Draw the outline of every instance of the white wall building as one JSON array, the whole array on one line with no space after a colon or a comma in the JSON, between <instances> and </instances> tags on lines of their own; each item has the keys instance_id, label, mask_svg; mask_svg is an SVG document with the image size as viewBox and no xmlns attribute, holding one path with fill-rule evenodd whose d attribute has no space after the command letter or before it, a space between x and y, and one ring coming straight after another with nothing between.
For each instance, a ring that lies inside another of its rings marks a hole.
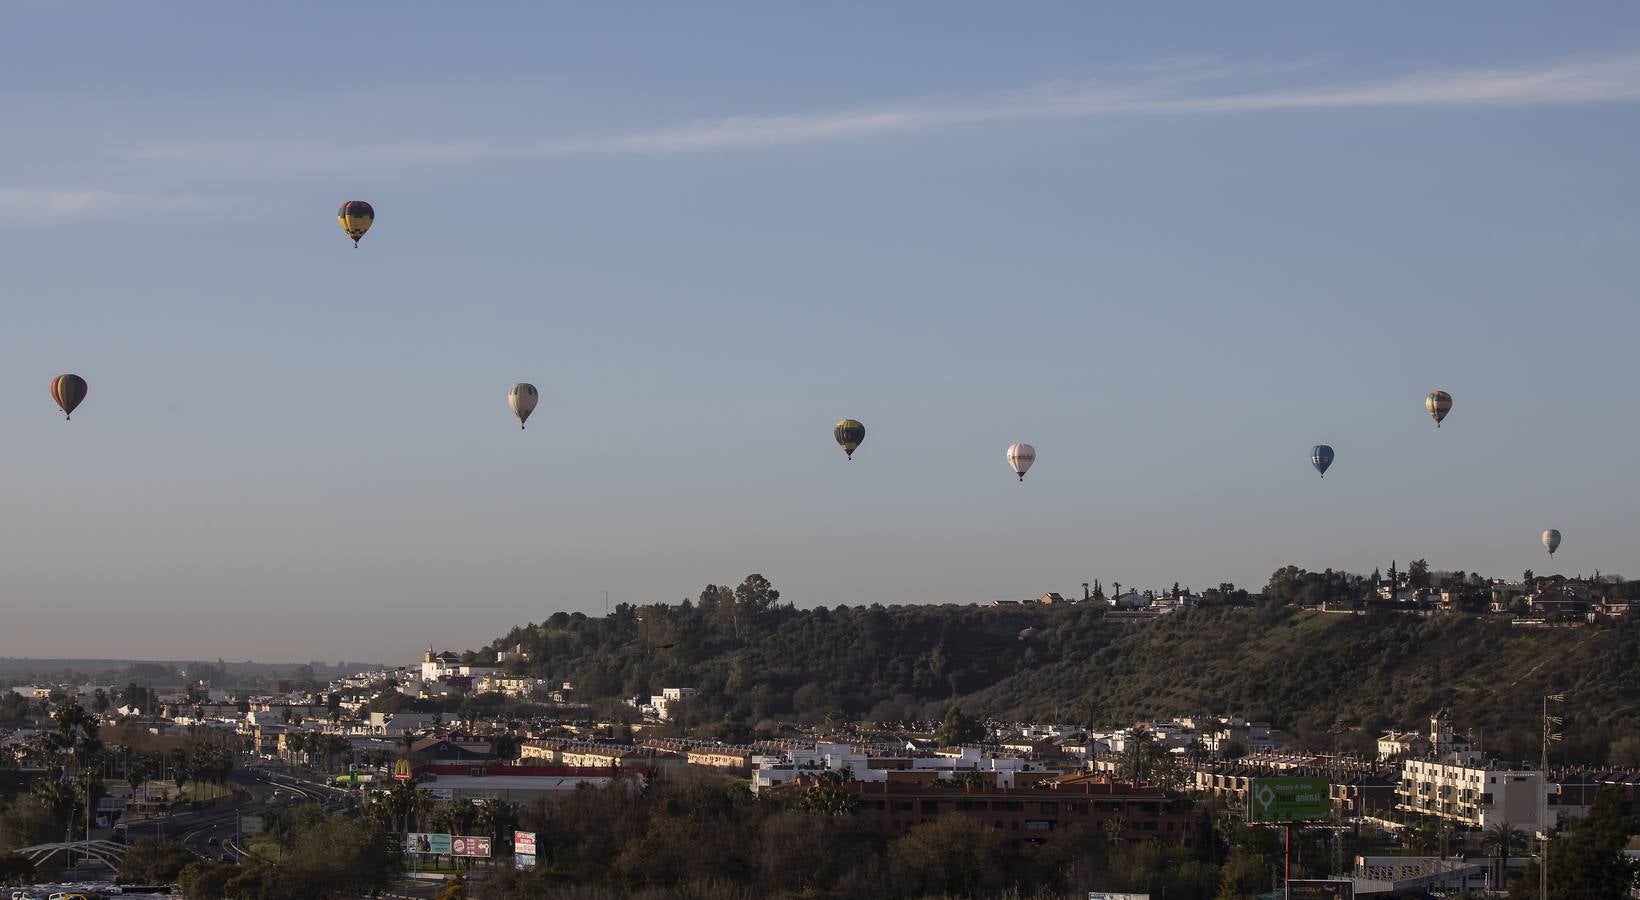
<instances>
[{"instance_id":1,"label":"white wall building","mask_svg":"<svg viewBox=\"0 0 1640 900\"><path fill-rule=\"evenodd\" d=\"M995 774L997 787L1010 788L1015 787L1015 774L1051 771L1046 767L1017 758L989 756L975 746L934 756L890 757L868 755L847 744L817 743L813 749L796 749L777 754L752 756L752 790L756 793L765 787L795 781L800 775L847 771L854 780L865 782L887 782L890 772L934 772L945 778L956 772L975 771Z\"/></svg>"},{"instance_id":2,"label":"white wall building","mask_svg":"<svg viewBox=\"0 0 1640 900\"><path fill-rule=\"evenodd\" d=\"M1457 756L1450 756L1444 759L1407 760L1403 763L1402 780L1396 791L1397 809L1434 816L1484 829L1503 822L1529 833L1539 831L1541 810L1545 795L1544 780L1540 771L1489 768L1480 763Z\"/></svg>"}]
</instances>

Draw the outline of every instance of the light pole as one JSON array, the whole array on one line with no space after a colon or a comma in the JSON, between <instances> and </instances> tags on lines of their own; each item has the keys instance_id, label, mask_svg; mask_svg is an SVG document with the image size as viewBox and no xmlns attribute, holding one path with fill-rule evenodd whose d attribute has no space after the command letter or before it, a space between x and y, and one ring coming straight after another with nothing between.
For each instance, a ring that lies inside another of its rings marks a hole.
<instances>
[{"instance_id":1,"label":"light pole","mask_svg":"<svg viewBox=\"0 0 1640 900\"><path fill-rule=\"evenodd\" d=\"M1539 900L1547 900L1549 828L1547 811L1548 765L1548 755L1550 742L1561 740L1562 736L1554 727L1563 724L1563 718L1559 716L1551 716L1548 711L1548 703L1552 701L1558 703L1564 702L1566 696L1562 693L1544 694L1543 705L1543 733L1540 764L1539 816L1542 832L1540 866L1540 883Z\"/></svg>"}]
</instances>

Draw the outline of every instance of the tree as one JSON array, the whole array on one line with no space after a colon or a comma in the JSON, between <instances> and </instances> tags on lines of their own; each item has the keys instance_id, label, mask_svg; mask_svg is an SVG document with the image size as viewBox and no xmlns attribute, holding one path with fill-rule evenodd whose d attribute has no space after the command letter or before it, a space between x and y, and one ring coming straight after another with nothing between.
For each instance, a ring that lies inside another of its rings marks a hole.
<instances>
[{"instance_id":1,"label":"tree","mask_svg":"<svg viewBox=\"0 0 1640 900\"><path fill-rule=\"evenodd\" d=\"M1500 822L1485 831L1484 842L1501 860L1499 870L1502 874L1502 879L1507 880L1509 875L1508 862L1513 852L1524 844L1524 834L1506 822Z\"/></svg>"},{"instance_id":2,"label":"tree","mask_svg":"<svg viewBox=\"0 0 1640 900\"><path fill-rule=\"evenodd\" d=\"M978 721L964 713L958 705L952 704L947 710L945 717L937 733L937 739L942 746L962 746L980 741L985 736L986 730Z\"/></svg>"},{"instance_id":3,"label":"tree","mask_svg":"<svg viewBox=\"0 0 1640 900\"><path fill-rule=\"evenodd\" d=\"M120 884L174 884L183 870L197 858L179 842L173 841L162 842L144 837L129 846L121 860L115 880Z\"/></svg>"},{"instance_id":4,"label":"tree","mask_svg":"<svg viewBox=\"0 0 1640 900\"><path fill-rule=\"evenodd\" d=\"M1412 588L1430 588L1430 573L1427 561L1423 559L1418 559L1410 562L1406 573L1408 586Z\"/></svg>"}]
</instances>

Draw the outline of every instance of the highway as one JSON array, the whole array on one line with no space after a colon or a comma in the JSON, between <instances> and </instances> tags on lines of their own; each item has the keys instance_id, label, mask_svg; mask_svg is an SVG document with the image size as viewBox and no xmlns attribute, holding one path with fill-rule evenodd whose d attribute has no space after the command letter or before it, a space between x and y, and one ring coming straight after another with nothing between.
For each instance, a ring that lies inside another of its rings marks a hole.
<instances>
[{"instance_id":1,"label":"highway","mask_svg":"<svg viewBox=\"0 0 1640 900\"><path fill-rule=\"evenodd\" d=\"M346 792L297 780L283 775L253 769L235 771L229 777L230 782L245 789L252 799L234 807L176 814L172 816L129 823L127 828L128 840L134 841L142 837L164 837L178 841L200 858L221 859L225 855L239 857L233 844L239 815L260 815L275 809L303 802L326 802L347 796Z\"/></svg>"}]
</instances>

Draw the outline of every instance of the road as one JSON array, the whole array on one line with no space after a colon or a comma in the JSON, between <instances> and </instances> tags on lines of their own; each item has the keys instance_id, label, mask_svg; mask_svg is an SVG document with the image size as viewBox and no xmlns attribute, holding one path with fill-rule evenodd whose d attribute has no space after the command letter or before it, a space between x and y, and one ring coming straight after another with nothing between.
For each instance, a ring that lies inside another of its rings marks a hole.
<instances>
[{"instance_id":1,"label":"road","mask_svg":"<svg viewBox=\"0 0 1640 900\"><path fill-rule=\"evenodd\" d=\"M239 815L256 815L289 805L305 802L326 802L347 796L345 792L258 770L237 770L229 776L229 781L245 789L250 796L249 800L235 807L183 813L168 817L133 822L127 827L128 839L134 841L141 837L164 837L179 841L190 851L203 858L221 858L225 855L238 856L230 852Z\"/></svg>"}]
</instances>

